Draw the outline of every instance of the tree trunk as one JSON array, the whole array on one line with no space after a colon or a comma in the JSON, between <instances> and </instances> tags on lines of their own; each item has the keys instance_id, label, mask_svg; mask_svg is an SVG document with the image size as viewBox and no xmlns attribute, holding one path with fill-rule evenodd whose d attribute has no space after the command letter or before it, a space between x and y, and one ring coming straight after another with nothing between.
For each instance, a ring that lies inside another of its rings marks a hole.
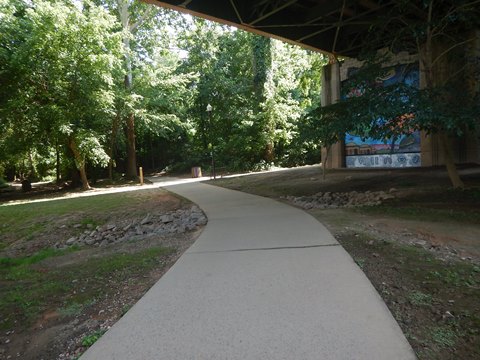
<instances>
[{"instance_id":1,"label":"tree trunk","mask_svg":"<svg viewBox=\"0 0 480 360\"><path fill-rule=\"evenodd\" d=\"M155 170L155 156L153 146L153 142L151 134L149 137L150 150L151 156L151 166L152 170Z\"/></svg>"},{"instance_id":2,"label":"tree trunk","mask_svg":"<svg viewBox=\"0 0 480 360\"><path fill-rule=\"evenodd\" d=\"M439 57L442 56L444 49L439 43L434 41L432 26L433 1L431 1L428 10L428 24L426 42L423 46L418 45L420 60L423 64L425 81L424 89L432 89L436 86L441 86L445 85L446 80L449 76L449 72L448 67L445 63L446 59L439 61ZM454 161L451 143L447 133L441 131L438 135L442 145L446 169L451 182L454 188L463 188L464 184L460 177Z\"/></svg>"},{"instance_id":3,"label":"tree trunk","mask_svg":"<svg viewBox=\"0 0 480 360\"><path fill-rule=\"evenodd\" d=\"M109 179L113 181L113 175L114 157L116 154L116 138L118 129L120 113L119 115L118 112L112 122L112 129L110 141L109 156Z\"/></svg>"},{"instance_id":4,"label":"tree trunk","mask_svg":"<svg viewBox=\"0 0 480 360\"><path fill-rule=\"evenodd\" d=\"M459 175L454 161L452 149L451 142L446 133L440 133L439 136L442 143L443 152L444 152L445 163L450 180L452 184L453 188L464 188L464 184Z\"/></svg>"},{"instance_id":5,"label":"tree trunk","mask_svg":"<svg viewBox=\"0 0 480 360\"><path fill-rule=\"evenodd\" d=\"M266 161L270 163L274 161L275 156L274 145L272 142L269 142L266 146L265 152L265 156L264 157Z\"/></svg>"},{"instance_id":6,"label":"tree trunk","mask_svg":"<svg viewBox=\"0 0 480 360\"><path fill-rule=\"evenodd\" d=\"M30 150L28 153L29 169L30 167L29 179L33 180L34 178L35 180L39 177L38 176L32 153Z\"/></svg>"},{"instance_id":7,"label":"tree trunk","mask_svg":"<svg viewBox=\"0 0 480 360\"><path fill-rule=\"evenodd\" d=\"M60 155L59 151L58 138L56 141L56 149L55 147L56 153L56 183L59 184L60 182Z\"/></svg>"},{"instance_id":8,"label":"tree trunk","mask_svg":"<svg viewBox=\"0 0 480 360\"><path fill-rule=\"evenodd\" d=\"M126 174L127 178L132 179L137 179L136 160L135 138L134 121L134 115L130 114L127 118L127 125L126 129L127 133L127 165Z\"/></svg>"},{"instance_id":9,"label":"tree trunk","mask_svg":"<svg viewBox=\"0 0 480 360\"><path fill-rule=\"evenodd\" d=\"M78 170L79 170L82 183L82 189L85 190L90 190L91 188L88 182L85 166L85 158L80 152L75 140L72 136L69 140L69 146L72 151L74 155L76 165Z\"/></svg>"},{"instance_id":10,"label":"tree trunk","mask_svg":"<svg viewBox=\"0 0 480 360\"><path fill-rule=\"evenodd\" d=\"M124 53L124 68L126 72L124 81L125 89L129 92L131 91L133 83L133 75L132 66L130 36L132 33L132 26L138 26L130 23L130 2L125 0L118 0L118 10L124 33L123 41ZM135 122L133 111L126 116L127 155L126 177L134 180L137 176L136 167L135 131L134 121Z\"/></svg>"},{"instance_id":11,"label":"tree trunk","mask_svg":"<svg viewBox=\"0 0 480 360\"><path fill-rule=\"evenodd\" d=\"M326 148L325 146L325 159L322 159L322 177L324 181L326 178L326 165L328 160L328 156L330 151L331 146L327 146Z\"/></svg>"}]
</instances>

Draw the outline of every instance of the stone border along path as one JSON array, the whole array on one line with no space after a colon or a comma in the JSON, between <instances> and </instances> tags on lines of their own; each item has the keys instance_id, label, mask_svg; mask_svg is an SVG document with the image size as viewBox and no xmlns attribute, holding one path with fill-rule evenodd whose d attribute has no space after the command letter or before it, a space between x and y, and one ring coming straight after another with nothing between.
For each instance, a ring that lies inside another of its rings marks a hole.
<instances>
[{"instance_id":1,"label":"stone border along path","mask_svg":"<svg viewBox=\"0 0 480 360\"><path fill-rule=\"evenodd\" d=\"M207 220L203 213L197 206L194 205L189 208L172 211L166 213L162 212L156 213L155 212L149 213L141 218L135 219L134 214L130 219L113 222L95 227L87 225L87 230L76 236L71 237L64 242L57 242L54 247L60 249L65 249L70 246L79 245L79 246L92 245L103 247L113 243L114 244L129 241L143 240L150 237L172 234L179 234L194 230L198 227L206 224ZM73 228L81 228L82 224L75 224Z\"/></svg>"},{"instance_id":2,"label":"stone border along path","mask_svg":"<svg viewBox=\"0 0 480 360\"><path fill-rule=\"evenodd\" d=\"M414 353L388 309L364 274L323 225L302 210L269 199L199 183L181 184L167 189L194 201L207 215L209 222L198 239L166 274L101 338L82 356L81 360L100 359L245 359L386 360L415 359Z\"/></svg>"}]
</instances>

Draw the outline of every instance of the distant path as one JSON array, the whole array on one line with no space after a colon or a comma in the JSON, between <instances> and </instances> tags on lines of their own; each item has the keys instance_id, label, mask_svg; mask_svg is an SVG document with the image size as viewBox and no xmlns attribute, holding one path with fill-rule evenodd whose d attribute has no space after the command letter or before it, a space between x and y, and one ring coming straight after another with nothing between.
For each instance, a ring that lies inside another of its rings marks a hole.
<instances>
[{"instance_id":1,"label":"distant path","mask_svg":"<svg viewBox=\"0 0 480 360\"><path fill-rule=\"evenodd\" d=\"M82 356L81 360L96 359L239 359L385 360L416 359L413 351L384 303L363 273L323 225L305 212L273 200L200 183L167 186L168 189L197 203L205 212L209 219L208 224L196 242L124 317Z\"/></svg>"}]
</instances>

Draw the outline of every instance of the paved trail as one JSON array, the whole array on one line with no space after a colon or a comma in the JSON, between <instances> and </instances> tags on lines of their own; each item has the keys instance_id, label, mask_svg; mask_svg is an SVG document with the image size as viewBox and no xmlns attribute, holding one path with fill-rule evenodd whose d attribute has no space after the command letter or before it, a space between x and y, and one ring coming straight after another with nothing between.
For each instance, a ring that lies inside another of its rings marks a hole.
<instances>
[{"instance_id":1,"label":"paved trail","mask_svg":"<svg viewBox=\"0 0 480 360\"><path fill-rule=\"evenodd\" d=\"M133 359L252 359L379 360L416 359L413 351L384 303L363 273L325 227L305 212L273 200L199 183L181 184L166 188L199 204L208 217L209 222L198 240L122 319L82 356L82 360Z\"/></svg>"}]
</instances>

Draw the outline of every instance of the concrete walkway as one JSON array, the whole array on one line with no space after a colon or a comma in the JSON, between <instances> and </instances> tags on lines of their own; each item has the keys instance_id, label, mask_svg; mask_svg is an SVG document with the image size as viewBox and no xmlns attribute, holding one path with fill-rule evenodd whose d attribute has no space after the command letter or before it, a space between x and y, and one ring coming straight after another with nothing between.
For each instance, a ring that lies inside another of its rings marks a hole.
<instances>
[{"instance_id":1,"label":"concrete walkway","mask_svg":"<svg viewBox=\"0 0 480 360\"><path fill-rule=\"evenodd\" d=\"M205 212L210 221L196 242L145 295L140 301L82 356L82 360L130 359L253 359L378 360L416 359L413 351L384 303L368 280L345 251L319 222L303 211L269 199L199 183L182 184L167 188L197 203Z\"/></svg>"}]
</instances>

